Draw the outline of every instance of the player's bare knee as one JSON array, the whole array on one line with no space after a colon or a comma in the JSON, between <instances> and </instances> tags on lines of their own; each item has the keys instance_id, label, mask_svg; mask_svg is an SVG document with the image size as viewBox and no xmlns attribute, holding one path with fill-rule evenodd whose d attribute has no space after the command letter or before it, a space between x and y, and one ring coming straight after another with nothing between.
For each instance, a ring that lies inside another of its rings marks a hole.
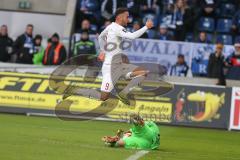
<instances>
[{"instance_id":1,"label":"player's bare knee","mask_svg":"<svg viewBox=\"0 0 240 160\"><path fill-rule=\"evenodd\" d=\"M100 99L101 101L105 101L109 99L109 94L102 94Z\"/></svg>"},{"instance_id":2,"label":"player's bare knee","mask_svg":"<svg viewBox=\"0 0 240 160\"><path fill-rule=\"evenodd\" d=\"M147 76L149 72L148 70L144 70L143 73L143 75L142 76L148 77Z\"/></svg>"},{"instance_id":3,"label":"player's bare knee","mask_svg":"<svg viewBox=\"0 0 240 160\"><path fill-rule=\"evenodd\" d=\"M105 101L109 98L107 97L101 97L100 101L101 99L101 101Z\"/></svg>"},{"instance_id":4,"label":"player's bare knee","mask_svg":"<svg viewBox=\"0 0 240 160\"><path fill-rule=\"evenodd\" d=\"M137 76L142 76L146 77L148 75L149 71L147 70L141 70L143 71L138 71L136 75Z\"/></svg>"},{"instance_id":5,"label":"player's bare knee","mask_svg":"<svg viewBox=\"0 0 240 160\"><path fill-rule=\"evenodd\" d=\"M117 146L120 147L124 147L125 146L125 142L123 140L119 140L117 143Z\"/></svg>"},{"instance_id":6,"label":"player's bare knee","mask_svg":"<svg viewBox=\"0 0 240 160\"><path fill-rule=\"evenodd\" d=\"M148 76L149 70L144 69L146 68L139 67L137 68L133 71L132 77L133 76L134 77L141 76L145 76L146 78L147 74Z\"/></svg>"}]
</instances>

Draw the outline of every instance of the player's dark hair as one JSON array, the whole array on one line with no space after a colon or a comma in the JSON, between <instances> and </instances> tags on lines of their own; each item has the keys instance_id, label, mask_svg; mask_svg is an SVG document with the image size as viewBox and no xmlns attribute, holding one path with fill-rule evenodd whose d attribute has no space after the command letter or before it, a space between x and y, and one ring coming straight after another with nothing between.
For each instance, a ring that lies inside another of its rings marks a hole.
<instances>
[{"instance_id":1,"label":"player's dark hair","mask_svg":"<svg viewBox=\"0 0 240 160\"><path fill-rule=\"evenodd\" d=\"M0 27L4 27L7 28L7 25L3 25Z\"/></svg>"},{"instance_id":2,"label":"player's dark hair","mask_svg":"<svg viewBox=\"0 0 240 160\"><path fill-rule=\"evenodd\" d=\"M34 40L38 39L42 40L42 36L38 34L37 34L34 39Z\"/></svg>"},{"instance_id":3,"label":"player's dark hair","mask_svg":"<svg viewBox=\"0 0 240 160\"><path fill-rule=\"evenodd\" d=\"M34 28L34 27L32 24L28 24L27 27L29 27Z\"/></svg>"},{"instance_id":4,"label":"player's dark hair","mask_svg":"<svg viewBox=\"0 0 240 160\"><path fill-rule=\"evenodd\" d=\"M184 58L184 55L183 54L179 54L178 57L179 58Z\"/></svg>"},{"instance_id":5,"label":"player's dark hair","mask_svg":"<svg viewBox=\"0 0 240 160\"><path fill-rule=\"evenodd\" d=\"M115 18L119 15L125 12L128 12L128 9L126 8L119 8L116 10L115 17Z\"/></svg>"}]
</instances>

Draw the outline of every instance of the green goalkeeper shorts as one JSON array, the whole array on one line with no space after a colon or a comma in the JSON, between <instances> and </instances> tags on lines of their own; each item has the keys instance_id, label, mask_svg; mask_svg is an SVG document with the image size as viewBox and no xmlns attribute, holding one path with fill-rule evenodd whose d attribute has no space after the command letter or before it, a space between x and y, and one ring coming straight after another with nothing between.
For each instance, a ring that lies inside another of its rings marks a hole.
<instances>
[{"instance_id":1,"label":"green goalkeeper shorts","mask_svg":"<svg viewBox=\"0 0 240 160\"><path fill-rule=\"evenodd\" d=\"M158 126L153 122L145 122L145 124L144 126L140 128L134 127L131 130L133 131L132 136L128 137L124 137L123 140L125 143L125 148L132 149L158 149L160 144L160 134Z\"/></svg>"},{"instance_id":2,"label":"green goalkeeper shorts","mask_svg":"<svg viewBox=\"0 0 240 160\"><path fill-rule=\"evenodd\" d=\"M151 143L143 138L139 137L132 136L128 137L123 138L123 140L125 144L125 146L123 146L127 149L151 149Z\"/></svg>"}]
</instances>

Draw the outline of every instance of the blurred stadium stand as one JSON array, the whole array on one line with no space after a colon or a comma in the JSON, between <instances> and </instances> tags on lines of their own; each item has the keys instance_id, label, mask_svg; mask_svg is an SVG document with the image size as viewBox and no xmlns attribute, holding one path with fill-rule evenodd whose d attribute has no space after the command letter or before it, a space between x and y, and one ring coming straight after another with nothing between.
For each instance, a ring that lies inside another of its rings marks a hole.
<instances>
[{"instance_id":1,"label":"blurred stadium stand","mask_svg":"<svg viewBox=\"0 0 240 160\"><path fill-rule=\"evenodd\" d=\"M60 21L62 23L54 24L62 28L61 34L60 32L61 37L69 37L78 30L83 19L89 19L91 24L91 30L98 33L100 32L105 20L101 14L101 9L103 0L92 0L88 1L78 0L44 0L40 1L36 0L29 0L25 1L21 0L0 0L0 12L7 11L41 14L59 16L65 17ZM184 39L188 42L194 42L199 31L204 31L208 32L208 37L211 43L215 43L223 34L228 36L223 36L222 40L226 44L233 44L236 35L232 32L233 18L239 9L239 4L235 2L235 0L228 1L222 0L218 0L216 4L216 14L213 16L206 16L201 13L202 6L200 1L191 1L187 1L187 8L193 10L192 13L195 15L192 15L191 27L188 27L183 31L186 32ZM155 29L148 32L148 37L153 39L156 35L158 26L162 23L172 23L170 21L172 21L171 14L173 14L171 8L175 6L175 1L163 0L165 1L157 1L156 5L159 7L157 12L151 8L147 9L147 11L141 9L145 4L145 0L144 0L138 5L140 13L136 14L135 11L130 10L130 13L133 13L133 17L131 14L131 22L140 18L143 24L149 18L153 20L155 24ZM22 9L20 6L20 2L30 2L30 9ZM122 1L123 2L117 1L117 7L125 7L129 6L128 2ZM47 20L43 23L46 25L57 21L56 19L51 20ZM81 8L84 3L86 11L85 11L79 15ZM34 21L35 17L28 17L27 19L30 21ZM38 28L42 28L41 23L36 23L35 27L36 26L41 26ZM194 30L187 30L190 28L198 28ZM163 21L165 19L168 17L168 21ZM9 32L20 32L12 30ZM51 27L45 27L50 30L51 30ZM17 27L22 29L22 26ZM45 35L49 34L47 31ZM42 30L38 31L42 33ZM232 37L232 41L230 40Z\"/></svg>"}]
</instances>

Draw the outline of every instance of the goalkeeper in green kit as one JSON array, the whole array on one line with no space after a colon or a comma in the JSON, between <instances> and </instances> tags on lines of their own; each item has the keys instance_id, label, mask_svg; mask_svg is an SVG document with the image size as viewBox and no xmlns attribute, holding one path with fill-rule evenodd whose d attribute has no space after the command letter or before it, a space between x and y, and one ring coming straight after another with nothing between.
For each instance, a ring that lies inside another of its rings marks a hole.
<instances>
[{"instance_id":1,"label":"goalkeeper in green kit","mask_svg":"<svg viewBox=\"0 0 240 160\"><path fill-rule=\"evenodd\" d=\"M159 148L160 142L160 134L158 126L153 122L149 121L144 121L138 114L134 114L130 116L130 123L134 125L133 126L129 131L125 132L121 131L123 130L118 130L118 132L116 136L106 136L101 139L105 142L106 146L107 145L111 147L123 147L127 149L145 149L150 150L150 149L154 150Z\"/></svg>"}]
</instances>

